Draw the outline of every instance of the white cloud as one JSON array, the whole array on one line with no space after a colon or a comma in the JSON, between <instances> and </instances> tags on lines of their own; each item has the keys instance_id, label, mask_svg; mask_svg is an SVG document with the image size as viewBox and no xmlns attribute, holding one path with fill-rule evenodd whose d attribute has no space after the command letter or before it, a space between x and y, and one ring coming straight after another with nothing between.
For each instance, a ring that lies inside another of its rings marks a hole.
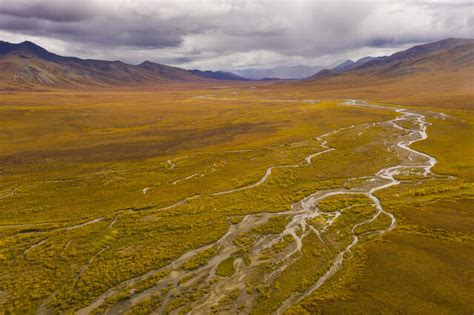
<instances>
[{"instance_id":1,"label":"white cloud","mask_svg":"<svg viewBox=\"0 0 474 315\"><path fill-rule=\"evenodd\" d=\"M362 53L372 55L387 54L408 45L452 37L474 37L473 2L449 2L377 1L365 2L342 0L331 1L213 0L134 0L72 0L67 2L56 0L1 0L0 15L0 36L5 40L21 41L27 38L57 53L90 58L119 59L136 64L146 59L180 66L210 69L231 69L262 65L267 66L298 63L313 65L318 62L328 63L349 57L356 58Z\"/></svg>"}]
</instances>

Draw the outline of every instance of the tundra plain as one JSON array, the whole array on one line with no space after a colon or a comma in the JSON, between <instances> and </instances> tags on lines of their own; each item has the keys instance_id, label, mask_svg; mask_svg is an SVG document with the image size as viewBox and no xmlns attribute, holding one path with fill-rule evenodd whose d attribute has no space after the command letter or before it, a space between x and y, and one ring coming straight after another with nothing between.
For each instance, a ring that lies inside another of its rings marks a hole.
<instances>
[{"instance_id":1,"label":"tundra plain","mask_svg":"<svg viewBox=\"0 0 474 315\"><path fill-rule=\"evenodd\" d=\"M337 91L324 94L307 85L255 83L248 82L219 85L181 85L153 91L135 89L84 91L2 92L0 101L0 312L8 314L61 313L96 314L142 314L229 313L276 314L406 313L471 314L474 309L474 218L472 214L474 193L474 116L471 106L435 103L373 93L362 100L343 99Z\"/></svg>"}]
</instances>

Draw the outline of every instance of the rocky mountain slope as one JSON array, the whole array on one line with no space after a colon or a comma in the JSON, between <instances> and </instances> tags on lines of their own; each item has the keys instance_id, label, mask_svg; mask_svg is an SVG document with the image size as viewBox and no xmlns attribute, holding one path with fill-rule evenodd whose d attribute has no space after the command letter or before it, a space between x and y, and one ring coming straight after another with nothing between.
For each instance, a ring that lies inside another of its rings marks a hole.
<instances>
[{"instance_id":1,"label":"rocky mountain slope","mask_svg":"<svg viewBox=\"0 0 474 315\"><path fill-rule=\"evenodd\" d=\"M235 75L219 72L191 71L179 68L146 61L138 65L132 65L117 61L108 61L76 58L57 55L31 42L26 41L18 44L14 44L6 42L0 42L0 86L8 89L40 87L54 87L65 88L78 87L128 85L141 85L156 84L168 82L196 82L218 80L245 80Z\"/></svg>"}]
</instances>

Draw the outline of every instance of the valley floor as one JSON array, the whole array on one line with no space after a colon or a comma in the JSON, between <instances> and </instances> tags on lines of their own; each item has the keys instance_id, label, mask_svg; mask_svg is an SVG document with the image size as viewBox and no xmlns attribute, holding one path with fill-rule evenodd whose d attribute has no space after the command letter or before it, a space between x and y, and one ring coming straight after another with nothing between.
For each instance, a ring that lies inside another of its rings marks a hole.
<instances>
[{"instance_id":1,"label":"valley floor","mask_svg":"<svg viewBox=\"0 0 474 315\"><path fill-rule=\"evenodd\" d=\"M142 91L13 93L0 95L0 308L2 312L15 314L76 312L80 314L129 314L236 313L250 314L379 313L473 314L474 276L473 156L474 114L467 109L401 106L360 100L316 98L311 92L274 87L234 86L151 92Z\"/></svg>"}]
</instances>

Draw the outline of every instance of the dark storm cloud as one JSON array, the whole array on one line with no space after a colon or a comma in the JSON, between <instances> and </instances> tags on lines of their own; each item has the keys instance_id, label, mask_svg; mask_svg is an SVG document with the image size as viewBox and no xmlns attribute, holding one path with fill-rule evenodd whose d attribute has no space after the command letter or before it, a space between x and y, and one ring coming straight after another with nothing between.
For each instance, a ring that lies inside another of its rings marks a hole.
<instances>
[{"instance_id":1,"label":"dark storm cloud","mask_svg":"<svg viewBox=\"0 0 474 315\"><path fill-rule=\"evenodd\" d=\"M21 1L23 0L13 1L5 0L3 4L0 7L0 14L10 16L21 18L31 18L59 22L71 22L82 21L87 19L94 15L94 3L90 2L86 5L82 5L82 3L78 1L44 1L40 2L36 1Z\"/></svg>"},{"instance_id":2,"label":"dark storm cloud","mask_svg":"<svg viewBox=\"0 0 474 315\"><path fill-rule=\"evenodd\" d=\"M379 48L384 47L388 47L399 46L411 43L428 42L439 38L432 38L421 35L418 36L406 36L401 38L387 37L376 37L368 39L364 44L369 47L377 47Z\"/></svg>"},{"instance_id":3,"label":"dark storm cloud","mask_svg":"<svg viewBox=\"0 0 474 315\"><path fill-rule=\"evenodd\" d=\"M30 1L7 1L0 9L0 29L7 31L21 31L28 35L35 36L46 36L71 42L104 45L137 47L150 48L175 47L181 44L185 35L202 31L205 27L194 21L192 16L167 17L159 15L156 3L149 12L146 6L139 8L133 6L124 1L70 1L32 0Z\"/></svg>"},{"instance_id":4,"label":"dark storm cloud","mask_svg":"<svg viewBox=\"0 0 474 315\"><path fill-rule=\"evenodd\" d=\"M367 43L368 46L379 47L383 47L391 45L393 45L395 41L393 38L372 38L374 39L370 39Z\"/></svg>"},{"instance_id":5,"label":"dark storm cloud","mask_svg":"<svg viewBox=\"0 0 474 315\"><path fill-rule=\"evenodd\" d=\"M20 19L9 16L0 16L0 28L4 30L21 32L27 35L40 36L59 39L73 43L91 43L100 46L121 46L148 47L157 48L161 47L178 46L182 41L182 36L171 31L165 28L154 29L145 24L143 25L131 25L125 28L123 24L119 21L113 21L113 23L118 23L118 27L106 27L99 22L93 21L86 23L71 22L67 23L59 23L46 20L34 19Z\"/></svg>"},{"instance_id":6,"label":"dark storm cloud","mask_svg":"<svg viewBox=\"0 0 474 315\"><path fill-rule=\"evenodd\" d=\"M51 43L72 54L79 52L86 56L139 62L144 59L173 61L177 64L208 67L214 64L218 67L227 64L233 67L248 64L307 62L329 55L339 56L368 48L389 50L409 44L420 43L450 37L473 37L472 30L474 19L472 2L442 2L375 1L367 2L344 0L325 1L222 0L138 0L134 1L122 0L0 0L0 32L15 38L27 37L39 40L43 43Z\"/></svg>"}]
</instances>

